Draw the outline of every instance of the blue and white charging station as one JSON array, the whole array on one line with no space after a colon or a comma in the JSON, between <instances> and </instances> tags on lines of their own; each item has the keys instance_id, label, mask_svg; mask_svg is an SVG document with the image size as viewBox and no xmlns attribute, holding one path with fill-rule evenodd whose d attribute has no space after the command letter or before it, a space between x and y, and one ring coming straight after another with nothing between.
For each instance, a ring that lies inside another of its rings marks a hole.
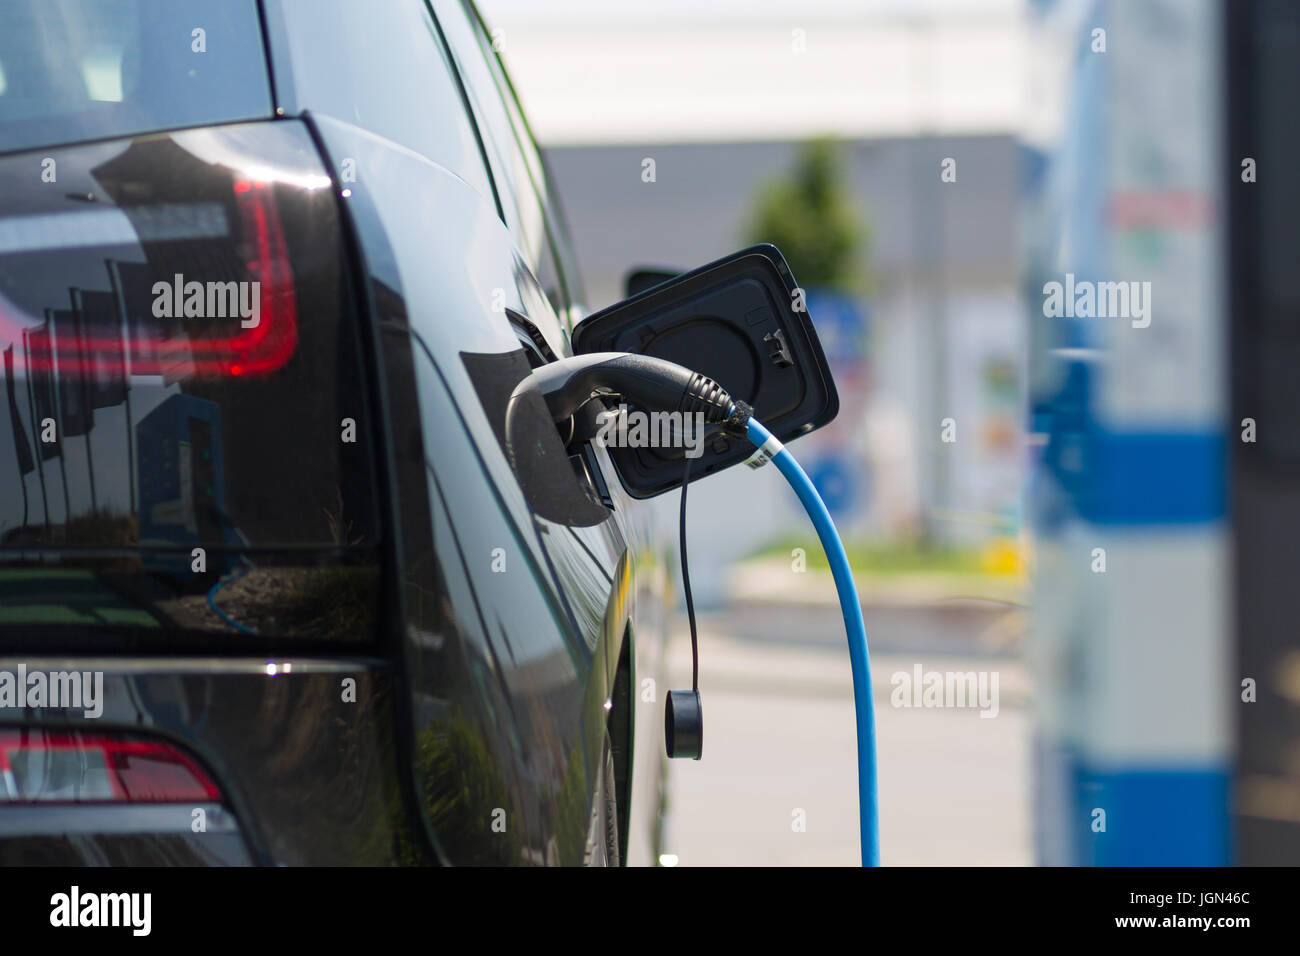
<instances>
[{"instance_id":1,"label":"blue and white charging station","mask_svg":"<svg viewBox=\"0 0 1300 956\"><path fill-rule=\"evenodd\" d=\"M1150 4L1049 2L1034 5L1035 89L1060 90L1065 100L1043 104L1044 117L1063 116L1064 124L1031 125L1025 153L1025 298L1032 338L1030 395L1035 466L1030 497L1036 557L1032 649L1037 703L1034 782L1039 863L1061 865L1221 865L1231 862L1229 791L1232 755L1229 594L1231 571L1226 501L1227 386L1220 53L1222 7L1211 3L1162 4L1155 28ZM1050 282L1098 292L1092 307L1049 316L1044 299ZM1143 307L1100 316L1100 300L1137 290Z\"/></svg>"}]
</instances>

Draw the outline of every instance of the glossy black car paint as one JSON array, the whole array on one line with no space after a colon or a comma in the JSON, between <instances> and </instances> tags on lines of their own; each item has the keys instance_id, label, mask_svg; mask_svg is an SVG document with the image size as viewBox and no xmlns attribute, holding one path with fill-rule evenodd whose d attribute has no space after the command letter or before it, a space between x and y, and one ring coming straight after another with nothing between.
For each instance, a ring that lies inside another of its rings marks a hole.
<instances>
[{"instance_id":1,"label":"glossy black car paint","mask_svg":"<svg viewBox=\"0 0 1300 956\"><path fill-rule=\"evenodd\" d=\"M277 123L298 125L316 147L338 202L355 307L364 318L362 345L373 405L362 419L375 445L385 583L377 633L358 635L353 650L268 648L278 666L252 653L78 659L78 667L105 669L116 706L93 729L143 728L184 745L211 769L234 820L201 835L179 831L173 818L110 824L72 815L37 835L0 822L0 862L569 864L583 861L607 734L613 745L624 859L629 840L634 634L662 627L662 580L646 522L618 486L604 450L583 449L562 490L606 511L604 521L562 525L531 510L493 428L491 389L509 389L530 365L567 353L579 292L553 197L473 11L457 2L409 0L371 7L346 0L265 0L262 7ZM494 379L473 376L474 360L497 356L503 371ZM76 716L30 714L26 726L76 723ZM354 704L338 692L348 677L356 681Z\"/></svg>"}]
</instances>

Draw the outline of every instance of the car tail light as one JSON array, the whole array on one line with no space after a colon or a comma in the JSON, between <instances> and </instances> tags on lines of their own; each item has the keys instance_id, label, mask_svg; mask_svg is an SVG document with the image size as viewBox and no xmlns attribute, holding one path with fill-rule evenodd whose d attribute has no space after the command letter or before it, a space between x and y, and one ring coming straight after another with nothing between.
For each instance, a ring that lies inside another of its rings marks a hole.
<instances>
[{"instance_id":1,"label":"car tail light","mask_svg":"<svg viewBox=\"0 0 1300 956\"><path fill-rule=\"evenodd\" d=\"M209 270L189 279L217 279L225 283L256 283L258 302L257 324L224 334L178 335L176 328L165 332L147 322L138 322L125 337L114 327L109 334L96 334L101 327L75 321L47 322L44 328L26 333L27 366L30 372L92 378L103 375L105 369L128 370L135 375L172 375L179 368L192 377L267 375L284 366L294 355L298 337L297 304L289 253L271 182L237 177L232 184L234 223L227 223L230 255L189 257ZM207 203L183 210L175 204L150 207L137 213L160 230L175 229L182 223L227 218L221 204ZM14 325L19 317L11 309L0 311L0 320ZM168 284L173 276L154 273L150 278Z\"/></svg>"},{"instance_id":2,"label":"car tail light","mask_svg":"<svg viewBox=\"0 0 1300 956\"><path fill-rule=\"evenodd\" d=\"M222 794L194 759L168 742L97 733L15 730L0 732L0 803L171 803L220 802Z\"/></svg>"}]
</instances>

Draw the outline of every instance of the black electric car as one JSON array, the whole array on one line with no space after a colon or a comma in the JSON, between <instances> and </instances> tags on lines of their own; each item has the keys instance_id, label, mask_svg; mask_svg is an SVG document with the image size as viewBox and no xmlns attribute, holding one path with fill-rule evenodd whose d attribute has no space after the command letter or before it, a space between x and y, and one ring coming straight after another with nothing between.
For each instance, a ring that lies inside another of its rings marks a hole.
<instances>
[{"instance_id":1,"label":"black electric car","mask_svg":"<svg viewBox=\"0 0 1300 956\"><path fill-rule=\"evenodd\" d=\"M788 439L834 417L834 389L790 272L774 248L758 247L654 287L584 320L577 269L544 165L481 18L463 0L8 0L0 5L0 342L5 390L0 420L0 864L619 864L633 842L650 840L657 803L644 800L645 822L631 820L635 708L664 706L637 686L635 645L662 641L671 592L671 542L654 542L638 501L680 485L681 448L604 448L592 422L619 397L604 393L558 423L543 404L509 401L534 370L584 351L645 352L703 370L753 405L776 434ZM748 457L742 440L713 431L692 480ZM663 747L652 738L635 742L653 776Z\"/></svg>"}]
</instances>

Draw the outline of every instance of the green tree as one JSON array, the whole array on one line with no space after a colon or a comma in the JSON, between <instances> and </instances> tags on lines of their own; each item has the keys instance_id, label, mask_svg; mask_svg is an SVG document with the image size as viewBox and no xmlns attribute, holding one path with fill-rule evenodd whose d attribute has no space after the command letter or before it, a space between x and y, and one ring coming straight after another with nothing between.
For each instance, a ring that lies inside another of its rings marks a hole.
<instances>
[{"instance_id":1,"label":"green tree","mask_svg":"<svg viewBox=\"0 0 1300 956\"><path fill-rule=\"evenodd\" d=\"M843 180L838 143L830 139L819 139L802 144L794 167L789 174L764 185L757 204L757 212L745 231L749 242L769 242L775 244L785 256L800 286L834 288L843 291L862 291L865 281L859 265L859 256L869 245L869 230L858 218Z\"/></svg>"}]
</instances>

